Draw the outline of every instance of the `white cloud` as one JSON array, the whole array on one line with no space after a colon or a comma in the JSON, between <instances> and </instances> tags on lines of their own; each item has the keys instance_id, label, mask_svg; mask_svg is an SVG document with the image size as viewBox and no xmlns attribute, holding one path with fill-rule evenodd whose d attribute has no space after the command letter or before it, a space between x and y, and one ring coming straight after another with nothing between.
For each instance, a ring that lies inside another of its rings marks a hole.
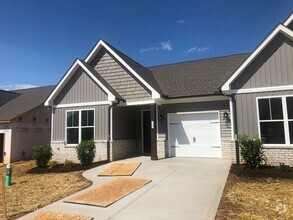
<instances>
[{"instance_id":1,"label":"white cloud","mask_svg":"<svg viewBox=\"0 0 293 220\"><path fill-rule=\"evenodd\" d=\"M141 52L146 52L155 50L159 50L161 48L157 47L147 47L149 48L145 48L138 51Z\"/></svg>"},{"instance_id":2,"label":"white cloud","mask_svg":"<svg viewBox=\"0 0 293 220\"><path fill-rule=\"evenodd\" d=\"M154 46L150 46L146 48L140 49L139 52L144 53L142 52L147 52L157 50L172 50L171 40L170 42L170 40L167 41L159 43L162 45L156 47Z\"/></svg>"},{"instance_id":3,"label":"white cloud","mask_svg":"<svg viewBox=\"0 0 293 220\"><path fill-rule=\"evenodd\" d=\"M161 43L161 48L164 50L172 50L171 42L169 39L168 41L162 42Z\"/></svg>"},{"instance_id":4,"label":"white cloud","mask_svg":"<svg viewBox=\"0 0 293 220\"><path fill-rule=\"evenodd\" d=\"M4 82L6 83L0 83L0 89L5 90L11 90L22 89L31 88L38 87L37 85L27 84L20 84L8 82Z\"/></svg>"},{"instance_id":5,"label":"white cloud","mask_svg":"<svg viewBox=\"0 0 293 220\"><path fill-rule=\"evenodd\" d=\"M181 20L177 20L177 23L182 24L186 23L187 22L183 19L179 19Z\"/></svg>"},{"instance_id":6,"label":"white cloud","mask_svg":"<svg viewBox=\"0 0 293 220\"><path fill-rule=\"evenodd\" d=\"M194 52L204 52L210 49L210 46L206 46L208 47L193 47L187 50L187 53Z\"/></svg>"}]
</instances>

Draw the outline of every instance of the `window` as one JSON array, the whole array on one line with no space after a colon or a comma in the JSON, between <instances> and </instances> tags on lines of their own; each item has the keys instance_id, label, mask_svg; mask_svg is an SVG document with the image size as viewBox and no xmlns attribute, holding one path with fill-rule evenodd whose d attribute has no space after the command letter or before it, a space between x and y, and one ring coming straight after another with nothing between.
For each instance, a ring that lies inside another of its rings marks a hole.
<instances>
[{"instance_id":1,"label":"window","mask_svg":"<svg viewBox=\"0 0 293 220\"><path fill-rule=\"evenodd\" d=\"M287 97L286 99L287 109L288 121L288 125L290 140L290 144L293 144L293 97Z\"/></svg>"},{"instance_id":2,"label":"window","mask_svg":"<svg viewBox=\"0 0 293 220\"><path fill-rule=\"evenodd\" d=\"M85 140L89 140L94 138L94 110L79 110L75 111L68 111L67 114L67 125L66 130L67 138L66 136L67 144L77 144L81 142L79 141Z\"/></svg>"},{"instance_id":3,"label":"window","mask_svg":"<svg viewBox=\"0 0 293 220\"><path fill-rule=\"evenodd\" d=\"M283 96L284 97L260 98L258 100L259 119L260 135L263 139L266 144L293 144L293 97L289 97Z\"/></svg>"}]
</instances>

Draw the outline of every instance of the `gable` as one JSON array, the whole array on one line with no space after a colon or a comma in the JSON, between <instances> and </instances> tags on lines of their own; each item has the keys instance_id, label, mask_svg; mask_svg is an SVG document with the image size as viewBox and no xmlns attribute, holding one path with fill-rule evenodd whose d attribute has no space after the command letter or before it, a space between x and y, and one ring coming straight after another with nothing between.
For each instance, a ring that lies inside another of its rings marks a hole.
<instances>
[{"instance_id":1,"label":"gable","mask_svg":"<svg viewBox=\"0 0 293 220\"><path fill-rule=\"evenodd\" d=\"M108 99L107 93L80 67L77 70L63 88L55 99L54 101L54 105L65 104L83 103L88 102L107 101Z\"/></svg>"},{"instance_id":2,"label":"gable","mask_svg":"<svg viewBox=\"0 0 293 220\"><path fill-rule=\"evenodd\" d=\"M293 30L293 20L288 26L289 29L292 30Z\"/></svg>"},{"instance_id":3,"label":"gable","mask_svg":"<svg viewBox=\"0 0 293 220\"><path fill-rule=\"evenodd\" d=\"M231 85L231 89L234 90L276 86L293 85L293 44L292 40L280 33L279 33L246 68L234 81Z\"/></svg>"},{"instance_id":4,"label":"gable","mask_svg":"<svg viewBox=\"0 0 293 220\"><path fill-rule=\"evenodd\" d=\"M99 52L94 58L91 62L90 65L94 67L94 68L105 80L120 96L127 101L149 100L153 98L150 90L143 86L138 80L134 78L135 77L115 59L112 57L106 49L102 48Z\"/></svg>"}]
</instances>

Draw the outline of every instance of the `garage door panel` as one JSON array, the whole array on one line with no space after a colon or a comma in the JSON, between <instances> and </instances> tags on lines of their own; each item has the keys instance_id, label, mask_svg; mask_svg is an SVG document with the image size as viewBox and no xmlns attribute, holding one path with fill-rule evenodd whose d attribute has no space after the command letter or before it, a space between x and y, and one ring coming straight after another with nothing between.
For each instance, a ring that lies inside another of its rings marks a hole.
<instances>
[{"instance_id":1,"label":"garage door panel","mask_svg":"<svg viewBox=\"0 0 293 220\"><path fill-rule=\"evenodd\" d=\"M210 113L202 113L182 114L178 114L170 115L169 120L169 128L170 148L170 152L171 156L198 157L221 157L220 140L220 125L217 111Z\"/></svg>"}]
</instances>

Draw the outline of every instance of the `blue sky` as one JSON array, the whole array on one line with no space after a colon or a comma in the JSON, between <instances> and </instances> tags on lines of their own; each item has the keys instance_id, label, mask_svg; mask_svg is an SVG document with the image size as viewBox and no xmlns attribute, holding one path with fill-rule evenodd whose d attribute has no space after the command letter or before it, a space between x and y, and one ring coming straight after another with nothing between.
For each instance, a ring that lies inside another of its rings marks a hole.
<instances>
[{"instance_id":1,"label":"blue sky","mask_svg":"<svg viewBox=\"0 0 293 220\"><path fill-rule=\"evenodd\" d=\"M169 1L149 0L145 1L131 0L118 1L110 0L90 1L84 0L0 0L0 89L10 89L28 87L32 85L41 86L56 84L76 58L84 58L99 39L103 39L132 58L145 66L149 66L241 53L251 52L277 24L283 22L293 11L293 0L215 0L211 1L187 0Z\"/></svg>"}]
</instances>

